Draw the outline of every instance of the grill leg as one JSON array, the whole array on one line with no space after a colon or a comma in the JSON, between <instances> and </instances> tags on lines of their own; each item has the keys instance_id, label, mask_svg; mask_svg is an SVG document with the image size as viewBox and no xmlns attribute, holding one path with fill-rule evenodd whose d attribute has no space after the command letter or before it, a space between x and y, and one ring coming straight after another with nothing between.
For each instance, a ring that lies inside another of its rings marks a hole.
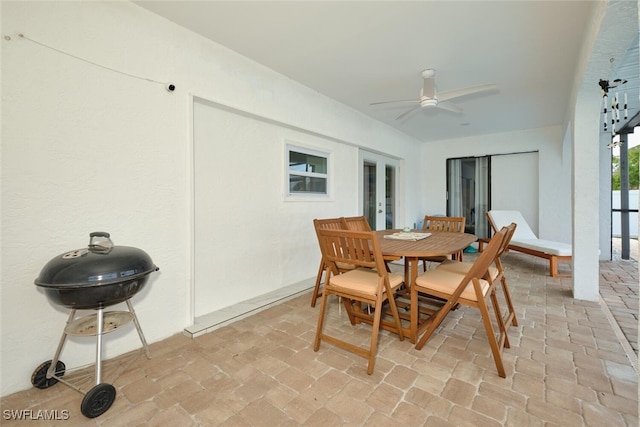
<instances>
[{"instance_id":1,"label":"grill leg","mask_svg":"<svg viewBox=\"0 0 640 427\"><path fill-rule=\"evenodd\" d=\"M97 309L97 318L96 322L97 326L97 337L96 360L95 373L96 381L96 385L101 384L101 374L102 372L101 367L102 351L102 347L103 323L103 319L104 315L103 308Z\"/></svg>"},{"instance_id":2,"label":"grill leg","mask_svg":"<svg viewBox=\"0 0 640 427\"><path fill-rule=\"evenodd\" d=\"M46 378L49 379L55 376L56 367L65 342L67 337L66 328L63 333L51 364L46 373ZM67 321L67 325L73 320L77 309L72 309L69 316Z\"/></svg>"},{"instance_id":3,"label":"grill leg","mask_svg":"<svg viewBox=\"0 0 640 427\"><path fill-rule=\"evenodd\" d=\"M143 333L136 314L130 301L131 300L126 300L126 304L127 304L129 310L133 317L133 321L135 325L137 331L145 350L146 355L148 359L151 359L151 354L147 343Z\"/></svg>"}]
</instances>

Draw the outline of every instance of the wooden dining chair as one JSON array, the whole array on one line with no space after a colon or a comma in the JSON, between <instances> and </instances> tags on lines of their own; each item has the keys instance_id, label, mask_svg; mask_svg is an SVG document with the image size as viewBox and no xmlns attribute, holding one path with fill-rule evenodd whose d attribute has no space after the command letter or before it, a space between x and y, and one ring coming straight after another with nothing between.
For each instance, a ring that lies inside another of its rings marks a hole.
<instances>
[{"instance_id":1,"label":"wooden dining chair","mask_svg":"<svg viewBox=\"0 0 640 427\"><path fill-rule=\"evenodd\" d=\"M314 219L314 227L319 240L318 231L320 229L329 229L336 230L345 229L345 222L343 217L336 217L338 218L318 219ZM316 301L322 295L321 290L322 278L327 268L327 264L324 259L324 257L321 257L320 263L311 300L311 307L315 307ZM352 264L338 264L336 273L352 270L356 267Z\"/></svg>"},{"instance_id":2,"label":"wooden dining chair","mask_svg":"<svg viewBox=\"0 0 640 427\"><path fill-rule=\"evenodd\" d=\"M411 292L432 295L444 300L444 304L427 320L428 324L425 332L416 344L416 349L420 350L441 324L447 315L455 305L460 304L476 308L480 311L486 333L499 376L504 378L506 375L502 358L502 351L507 343L506 330L500 311L498 300L496 294L496 286L499 281L492 281L489 272L489 267L494 261L507 234L507 230L505 226L493 236L485 250L480 254L467 273L463 275L442 269L434 269L421 274L416 280L415 285L411 287ZM498 337L496 337L488 307L491 303L498 327Z\"/></svg>"},{"instance_id":3,"label":"wooden dining chair","mask_svg":"<svg viewBox=\"0 0 640 427\"><path fill-rule=\"evenodd\" d=\"M344 228L348 230L359 231L372 231L372 230L365 216L354 216L352 217L343 217L343 222ZM402 259L402 257L394 256L383 256L385 261L385 268L390 272L389 262L396 261Z\"/></svg>"},{"instance_id":4,"label":"wooden dining chair","mask_svg":"<svg viewBox=\"0 0 640 427\"><path fill-rule=\"evenodd\" d=\"M427 215L424 218L422 229L423 232L453 232L464 233L465 229L466 217L460 217L432 216ZM419 258L423 262L423 266L425 273L427 270L427 262L435 262L440 263L450 258L443 256L439 256L437 257L431 257ZM459 261L463 261L463 251L460 251L452 255L451 259Z\"/></svg>"},{"instance_id":5,"label":"wooden dining chair","mask_svg":"<svg viewBox=\"0 0 640 427\"><path fill-rule=\"evenodd\" d=\"M318 351L322 340L331 343L368 359L367 374L372 374L375 364L379 329L383 328L398 334L400 340L404 339L402 327L395 300L394 294L404 282L404 275L386 272L377 234L373 231L365 232L345 230L335 230L318 228L317 231L321 249L326 265L326 281L323 289L314 344L314 351ZM369 323L372 327L369 347L367 348L347 342L343 338L329 335L324 331L327 303L329 295L336 295L341 297L351 324ZM357 267L352 270L339 274L337 264L350 264ZM385 307L384 311L390 313L393 320L383 319L383 305L388 302L389 307ZM362 308L363 303L372 308L371 312Z\"/></svg>"},{"instance_id":6,"label":"wooden dining chair","mask_svg":"<svg viewBox=\"0 0 640 427\"><path fill-rule=\"evenodd\" d=\"M502 288L505 302L507 306L507 312L503 317L503 321L507 333L510 325L518 326L517 318L515 312L505 273L505 269L501 257L506 251L515 232L517 225L516 223L512 223L506 227L507 232L500 248L493 261L493 266L489 266L489 276L492 282L499 281L498 285ZM440 264L437 269L449 271L464 275L469 271L473 264L468 262L460 262L448 260ZM505 339L505 346L509 348L508 336Z\"/></svg>"}]
</instances>

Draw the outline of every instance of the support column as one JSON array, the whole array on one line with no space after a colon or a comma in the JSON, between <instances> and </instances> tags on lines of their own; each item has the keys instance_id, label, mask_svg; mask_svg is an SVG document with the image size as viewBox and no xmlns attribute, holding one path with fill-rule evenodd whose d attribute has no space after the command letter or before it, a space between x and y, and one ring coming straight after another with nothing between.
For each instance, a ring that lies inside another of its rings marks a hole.
<instances>
[{"instance_id":1,"label":"support column","mask_svg":"<svg viewBox=\"0 0 640 427\"><path fill-rule=\"evenodd\" d=\"M620 209L621 231L621 259L630 260L630 248L629 213L629 176L628 153L628 138L626 133L619 134L620 142L620 161L619 165L620 171Z\"/></svg>"},{"instance_id":2,"label":"support column","mask_svg":"<svg viewBox=\"0 0 640 427\"><path fill-rule=\"evenodd\" d=\"M599 161L600 145L599 133L601 96L594 84L593 90L585 91L578 96L574 113L572 147L572 222L573 266L573 296L577 299L592 301L599 301L599 258L598 254L599 238Z\"/></svg>"}]
</instances>

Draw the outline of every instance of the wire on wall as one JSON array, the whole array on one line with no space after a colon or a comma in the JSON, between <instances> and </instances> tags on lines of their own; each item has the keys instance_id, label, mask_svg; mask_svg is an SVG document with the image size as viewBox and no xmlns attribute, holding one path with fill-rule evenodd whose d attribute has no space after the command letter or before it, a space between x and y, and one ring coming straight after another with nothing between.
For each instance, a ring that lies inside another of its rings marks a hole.
<instances>
[{"instance_id":1,"label":"wire on wall","mask_svg":"<svg viewBox=\"0 0 640 427\"><path fill-rule=\"evenodd\" d=\"M65 51L33 39L19 32L18 37L38 45L76 59L104 69L130 77L146 81L163 85L168 92L172 92L176 90L175 84L168 82L164 82L145 77L142 77L100 64ZM5 40L10 41L12 37L8 36L4 36Z\"/></svg>"}]
</instances>

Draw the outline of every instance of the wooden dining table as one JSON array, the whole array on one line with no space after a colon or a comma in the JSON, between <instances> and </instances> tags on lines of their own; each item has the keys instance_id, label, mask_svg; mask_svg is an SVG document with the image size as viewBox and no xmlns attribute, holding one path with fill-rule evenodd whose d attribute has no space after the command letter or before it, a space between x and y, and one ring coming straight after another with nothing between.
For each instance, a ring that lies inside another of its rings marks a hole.
<instances>
[{"instance_id":1,"label":"wooden dining table","mask_svg":"<svg viewBox=\"0 0 640 427\"><path fill-rule=\"evenodd\" d=\"M418 275L419 259L425 257L448 256L463 250L478 239L476 235L465 233L443 232L431 232L431 236L418 240L403 240L386 238L383 236L401 232L403 230L378 230L378 235L382 253L386 257L404 258L405 287L408 292L414 284ZM408 337L412 343L416 343L418 335L428 326L427 319L420 324L420 304L417 293L405 292L411 294L408 306L409 312L409 328L403 328L403 334ZM421 233L420 229L411 231Z\"/></svg>"}]
</instances>

